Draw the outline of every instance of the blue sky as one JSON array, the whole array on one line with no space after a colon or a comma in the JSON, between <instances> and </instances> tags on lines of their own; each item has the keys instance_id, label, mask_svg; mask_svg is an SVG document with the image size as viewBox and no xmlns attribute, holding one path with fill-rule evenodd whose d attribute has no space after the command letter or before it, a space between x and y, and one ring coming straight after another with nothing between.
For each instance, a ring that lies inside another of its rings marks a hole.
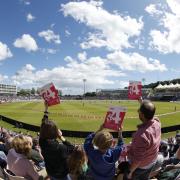
<instances>
[{"instance_id":1,"label":"blue sky","mask_svg":"<svg viewBox=\"0 0 180 180\"><path fill-rule=\"evenodd\" d=\"M52 82L66 94L83 94L83 79L86 79L86 91L94 91L100 88L122 88L127 85L129 80L141 80L145 78L145 84L162 80L169 80L180 77L180 65L179 61L180 47L180 0L148 0L144 1L120 0L79 1L57 0L4 0L0 2L0 83L16 84L22 88L40 87L47 83Z\"/></svg>"}]
</instances>

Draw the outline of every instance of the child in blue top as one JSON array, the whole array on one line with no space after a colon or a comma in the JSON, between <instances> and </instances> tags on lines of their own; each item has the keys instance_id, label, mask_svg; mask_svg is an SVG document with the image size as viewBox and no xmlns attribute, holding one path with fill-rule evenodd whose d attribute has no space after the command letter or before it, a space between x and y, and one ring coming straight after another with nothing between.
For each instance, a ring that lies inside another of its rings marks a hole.
<instances>
[{"instance_id":1,"label":"child in blue top","mask_svg":"<svg viewBox=\"0 0 180 180\"><path fill-rule=\"evenodd\" d=\"M117 145L113 147L113 141L114 143L113 136L108 132L103 130L103 125L101 125L98 131L87 136L85 140L84 147L86 153L88 157L89 163L89 174L96 180L112 180L115 175L115 164L118 160L122 150L124 144L122 138L122 132L119 128L118 135L118 141Z\"/></svg>"}]
</instances>

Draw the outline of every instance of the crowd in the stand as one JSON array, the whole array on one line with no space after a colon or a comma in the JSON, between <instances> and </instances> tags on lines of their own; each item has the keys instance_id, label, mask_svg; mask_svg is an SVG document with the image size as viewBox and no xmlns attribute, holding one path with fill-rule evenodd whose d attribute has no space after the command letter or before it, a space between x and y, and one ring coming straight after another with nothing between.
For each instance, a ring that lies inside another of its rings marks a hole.
<instances>
[{"instance_id":1,"label":"crowd in the stand","mask_svg":"<svg viewBox=\"0 0 180 180\"><path fill-rule=\"evenodd\" d=\"M138 110L140 122L130 144L124 144L121 129L117 130L118 138L114 139L112 135L108 130L103 128L103 123L97 131L88 135L83 145L75 145L66 140L61 131L52 120L49 119L48 114L48 106L45 102L45 110L40 129L40 133L38 133L37 137L33 137L20 133L16 133L1 127L0 132L0 164L1 170L4 175L10 174L13 176L21 176L29 180L47 179L54 180L111 180L115 179L120 180L146 180L150 179L167 180L180 180L180 133L177 131L176 136L165 140L161 140L161 126L160 121L156 118L154 116L156 108L152 102L148 101L142 101Z\"/></svg>"}]
</instances>

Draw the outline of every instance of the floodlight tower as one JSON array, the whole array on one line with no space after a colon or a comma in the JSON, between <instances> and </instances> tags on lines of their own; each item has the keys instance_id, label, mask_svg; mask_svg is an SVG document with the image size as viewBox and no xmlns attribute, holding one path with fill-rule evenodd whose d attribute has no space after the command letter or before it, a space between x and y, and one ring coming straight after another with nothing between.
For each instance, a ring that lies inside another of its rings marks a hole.
<instances>
[{"instance_id":1,"label":"floodlight tower","mask_svg":"<svg viewBox=\"0 0 180 180\"><path fill-rule=\"evenodd\" d=\"M145 78L142 78L142 84L144 87L146 80Z\"/></svg>"},{"instance_id":2,"label":"floodlight tower","mask_svg":"<svg viewBox=\"0 0 180 180\"><path fill-rule=\"evenodd\" d=\"M88 79L83 79L84 92L84 97L85 95L85 84L87 80Z\"/></svg>"},{"instance_id":3,"label":"floodlight tower","mask_svg":"<svg viewBox=\"0 0 180 180\"><path fill-rule=\"evenodd\" d=\"M19 75L19 72L16 72L15 75L15 79L16 77L15 81L16 89L16 94L18 90L17 86L18 82L17 84L17 79Z\"/></svg>"}]
</instances>

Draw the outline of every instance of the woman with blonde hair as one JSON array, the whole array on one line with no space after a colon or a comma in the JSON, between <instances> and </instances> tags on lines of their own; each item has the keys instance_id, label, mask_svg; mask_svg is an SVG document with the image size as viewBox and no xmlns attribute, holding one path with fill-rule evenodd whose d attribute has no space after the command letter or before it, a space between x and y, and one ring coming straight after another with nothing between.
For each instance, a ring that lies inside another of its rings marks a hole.
<instances>
[{"instance_id":1,"label":"woman with blonde hair","mask_svg":"<svg viewBox=\"0 0 180 180\"><path fill-rule=\"evenodd\" d=\"M12 141L12 146L13 148L9 150L7 157L7 160L8 168L11 172L17 176L22 176L26 178L27 179L31 179L36 180L41 179L41 175L40 177L39 175L33 164L28 158L28 156L32 147L32 145L28 138L27 137L22 135L18 135L17 137L16 135Z\"/></svg>"}]
</instances>

